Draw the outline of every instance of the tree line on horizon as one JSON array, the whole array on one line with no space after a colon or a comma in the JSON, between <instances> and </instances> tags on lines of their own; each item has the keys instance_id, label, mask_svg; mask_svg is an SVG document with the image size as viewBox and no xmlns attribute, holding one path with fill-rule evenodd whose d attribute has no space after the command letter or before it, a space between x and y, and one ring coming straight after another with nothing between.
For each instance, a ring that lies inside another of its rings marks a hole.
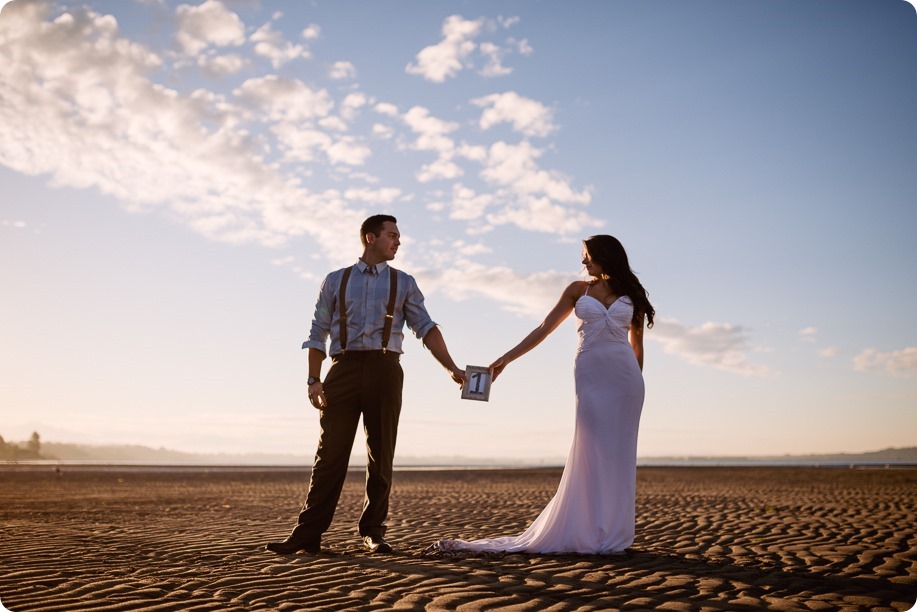
<instances>
[{"instance_id":1,"label":"tree line on horizon","mask_svg":"<svg viewBox=\"0 0 917 612\"><path fill-rule=\"evenodd\" d=\"M28 460L47 459L50 457L45 457L41 455L41 442L39 432L33 432L29 440L23 443L7 442L0 435L0 460Z\"/></svg>"}]
</instances>

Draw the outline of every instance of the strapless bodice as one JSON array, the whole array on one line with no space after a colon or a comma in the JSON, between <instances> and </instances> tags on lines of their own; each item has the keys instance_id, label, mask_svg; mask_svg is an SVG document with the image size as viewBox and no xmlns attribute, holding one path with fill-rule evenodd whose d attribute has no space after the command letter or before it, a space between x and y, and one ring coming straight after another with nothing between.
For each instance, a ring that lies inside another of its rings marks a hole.
<instances>
[{"instance_id":1,"label":"strapless bodice","mask_svg":"<svg viewBox=\"0 0 917 612\"><path fill-rule=\"evenodd\" d=\"M621 296L607 308L597 299L587 294L580 297L575 304L574 312L577 323L577 331L579 342L578 350L584 350L596 342L606 341L627 343L629 330L634 310L631 299L627 296Z\"/></svg>"}]
</instances>

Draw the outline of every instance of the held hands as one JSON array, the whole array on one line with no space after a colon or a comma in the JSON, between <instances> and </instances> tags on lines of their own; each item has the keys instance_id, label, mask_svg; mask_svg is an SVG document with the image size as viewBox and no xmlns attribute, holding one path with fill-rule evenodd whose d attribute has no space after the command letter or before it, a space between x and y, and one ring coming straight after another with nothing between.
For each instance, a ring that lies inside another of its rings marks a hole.
<instances>
[{"instance_id":1,"label":"held hands","mask_svg":"<svg viewBox=\"0 0 917 612\"><path fill-rule=\"evenodd\" d=\"M501 374L503 370L509 362L504 355L493 362L488 368L490 372L492 377L492 381L496 381L497 377Z\"/></svg>"},{"instance_id":2,"label":"held hands","mask_svg":"<svg viewBox=\"0 0 917 612\"><path fill-rule=\"evenodd\" d=\"M457 368L458 367L454 367L448 371L453 381L459 384L462 389L467 382L467 378L465 372Z\"/></svg>"},{"instance_id":3,"label":"held hands","mask_svg":"<svg viewBox=\"0 0 917 612\"><path fill-rule=\"evenodd\" d=\"M316 382L308 386L308 397L310 402L316 409L321 410L327 407L327 399L323 390L322 383L320 382Z\"/></svg>"}]
</instances>

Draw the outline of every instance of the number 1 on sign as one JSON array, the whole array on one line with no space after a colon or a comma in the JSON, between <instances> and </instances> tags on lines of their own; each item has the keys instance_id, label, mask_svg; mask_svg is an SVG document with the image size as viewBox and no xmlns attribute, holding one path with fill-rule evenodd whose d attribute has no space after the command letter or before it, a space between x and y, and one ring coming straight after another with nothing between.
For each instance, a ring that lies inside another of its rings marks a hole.
<instances>
[{"instance_id":1,"label":"number 1 on sign","mask_svg":"<svg viewBox=\"0 0 917 612\"><path fill-rule=\"evenodd\" d=\"M465 370L466 378L466 383L462 389L462 399L467 399L483 401L488 401L489 397L491 382L491 374L487 367L471 366L467 366Z\"/></svg>"}]
</instances>

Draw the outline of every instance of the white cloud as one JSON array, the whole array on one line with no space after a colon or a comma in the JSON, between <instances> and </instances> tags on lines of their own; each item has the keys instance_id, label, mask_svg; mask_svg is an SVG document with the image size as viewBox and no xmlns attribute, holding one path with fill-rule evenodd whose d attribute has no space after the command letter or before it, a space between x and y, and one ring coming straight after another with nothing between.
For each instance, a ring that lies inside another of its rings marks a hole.
<instances>
[{"instance_id":1,"label":"white cloud","mask_svg":"<svg viewBox=\"0 0 917 612\"><path fill-rule=\"evenodd\" d=\"M532 51L527 42L518 43L513 39L509 39L508 44L503 46L491 41L475 42L485 31L492 32L499 27L510 28L521 20L517 17L504 18L499 16L496 21L486 19L466 20L459 15L453 15L444 20L442 28L443 39L439 43L425 47L417 55L414 62L408 64L405 69L407 73L419 75L432 82L442 83L448 78L455 77L461 70L473 68L475 64L473 54L476 48L485 62L478 72L485 77L496 77L510 74L512 69L503 65L503 59L510 53L517 52L523 55L529 55Z\"/></svg>"},{"instance_id":2,"label":"white cloud","mask_svg":"<svg viewBox=\"0 0 917 612\"><path fill-rule=\"evenodd\" d=\"M330 116L321 119L318 123L323 128L330 131L345 132L348 128L348 124L340 117L334 116Z\"/></svg>"},{"instance_id":3,"label":"white cloud","mask_svg":"<svg viewBox=\"0 0 917 612\"><path fill-rule=\"evenodd\" d=\"M558 173L541 169L535 161L543 153L527 142L514 145L499 141L489 148L485 162L485 167L480 174L483 179L497 188L495 195L498 205L493 213L488 214L487 220L494 225L513 224L525 230L566 235L581 233L588 228L601 227L602 222L593 218L578 207L590 203L591 195L588 190L578 191L572 188L568 179Z\"/></svg>"},{"instance_id":4,"label":"white cloud","mask_svg":"<svg viewBox=\"0 0 917 612\"><path fill-rule=\"evenodd\" d=\"M351 62L345 61L338 61L333 63L329 71L329 77L333 79L338 80L353 78L357 75L356 67Z\"/></svg>"},{"instance_id":5,"label":"white cloud","mask_svg":"<svg viewBox=\"0 0 917 612\"><path fill-rule=\"evenodd\" d=\"M826 358L832 358L837 356L842 353L841 349L833 347L828 347L818 351L819 356Z\"/></svg>"},{"instance_id":6,"label":"white cloud","mask_svg":"<svg viewBox=\"0 0 917 612\"><path fill-rule=\"evenodd\" d=\"M444 141L437 141L437 137L450 133L458 129L459 125L454 122L445 121L437 118L431 115L428 109L418 106L414 106L404 115L403 119L414 132L420 135L421 142L430 142L432 143ZM419 148L427 149L440 150L437 146L419 146ZM376 106L378 111L379 105Z\"/></svg>"},{"instance_id":7,"label":"white cloud","mask_svg":"<svg viewBox=\"0 0 917 612\"><path fill-rule=\"evenodd\" d=\"M398 108L396 105L388 103L377 103L374 107L374 111L380 114L391 117L397 117L399 114Z\"/></svg>"},{"instance_id":8,"label":"white cloud","mask_svg":"<svg viewBox=\"0 0 917 612\"><path fill-rule=\"evenodd\" d=\"M332 164L343 164L356 166L364 164L367 158L371 156L372 150L367 146L351 136L345 136L335 142L326 150L328 157Z\"/></svg>"},{"instance_id":9,"label":"white cloud","mask_svg":"<svg viewBox=\"0 0 917 612\"><path fill-rule=\"evenodd\" d=\"M428 164L423 164L415 174L416 179L422 183L427 183L436 180L450 180L463 175L464 171L447 156L441 156L436 160Z\"/></svg>"},{"instance_id":10,"label":"white cloud","mask_svg":"<svg viewBox=\"0 0 917 612\"><path fill-rule=\"evenodd\" d=\"M436 265L436 269L419 269L414 275L426 291L440 291L453 299L461 301L474 297L483 297L497 302L505 310L524 316L540 319L547 315L567 285L576 279L569 275L553 271L525 274L507 267L489 267L463 257L455 258L455 252L436 246L435 255L424 259Z\"/></svg>"},{"instance_id":11,"label":"white cloud","mask_svg":"<svg viewBox=\"0 0 917 612\"><path fill-rule=\"evenodd\" d=\"M460 240L452 243L452 248L462 255L469 256L473 255L491 253L492 249L484 244L481 243L470 244Z\"/></svg>"},{"instance_id":12,"label":"white cloud","mask_svg":"<svg viewBox=\"0 0 917 612\"><path fill-rule=\"evenodd\" d=\"M765 375L770 373L768 367L751 363L747 356L749 351L747 334L742 327L730 324L708 322L698 327L688 327L672 319L661 319L656 321L654 327L646 333L645 337L662 343L665 352L679 357L694 365L709 366L722 370L744 374Z\"/></svg>"},{"instance_id":13,"label":"white cloud","mask_svg":"<svg viewBox=\"0 0 917 612\"><path fill-rule=\"evenodd\" d=\"M514 92L506 92L501 94L494 94L472 100L473 104L484 108L479 124L482 129L486 130L500 123L511 123L514 130L526 136L545 137L557 128L553 123L553 111L536 101L522 96Z\"/></svg>"},{"instance_id":14,"label":"white cloud","mask_svg":"<svg viewBox=\"0 0 917 612\"><path fill-rule=\"evenodd\" d=\"M271 127L272 132L276 135L278 142L284 150L284 156L287 161L310 162L315 160L317 151L325 152L331 147L334 141L327 133L311 128L300 129L290 123L279 123Z\"/></svg>"},{"instance_id":15,"label":"white cloud","mask_svg":"<svg viewBox=\"0 0 917 612\"><path fill-rule=\"evenodd\" d=\"M486 42L480 44L480 53L487 58L487 62L480 72L484 77L491 77L504 76L511 73L513 70L502 65L502 60L506 53L504 49L493 43Z\"/></svg>"},{"instance_id":16,"label":"white cloud","mask_svg":"<svg viewBox=\"0 0 917 612\"><path fill-rule=\"evenodd\" d=\"M210 238L234 243L255 242L273 246L307 233L334 259L343 248L336 232L362 220L361 207L394 198L406 203L418 194L390 190L365 168L375 152L369 144L433 154L413 171L420 182L455 181L473 167L487 185L452 185L443 197L443 210L453 219L465 221L468 235L487 231L500 224L513 224L524 230L571 234L599 224L582 209L592 199L588 189L576 189L568 178L538 166L542 151L527 143L458 143L456 135L463 125L416 105L403 114L395 104L380 102L351 86L338 102L329 91L286 76L260 74L248 78L228 94L201 88L189 94L158 83L161 60L155 53L123 36L114 17L50 2L28 4L0 24L0 82L4 86L0 115L0 163L28 175L48 174L52 185L96 189L117 199L131 211L159 210ZM228 46L245 44L245 28L238 16L216 0L180 7L182 47L199 53L179 60L219 76L265 65L250 60L258 50L226 53ZM511 92L478 99L487 126L505 122L526 135L545 133L553 127L549 109ZM481 34L483 22L454 18L443 24L444 39L460 47ZM286 43L269 23L251 34L252 45L264 43L282 51ZM326 187L337 184L373 184L373 199ZM364 134L349 134L364 109L373 109L379 122L369 122ZM336 69L354 75L351 64L343 62Z\"/></svg>"},{"instance_id":17,"label":"white cloud","mask_svg":"<svg viewBox=\"0 0 917 612\"><path fill-rule=\"evenodd\" d=\"M517 50L521 55L526 56L531 56L534 52L534 48L530 44L527 39L523 39L518 41L513 40L509 41L516 46Z\"/></svg>"},{"instance_id":18,"label":"white cloud","mask_svg":"<svg viewBox=\"0 0 917 612\"><path fill-rule=\"evenodd\" d=\"M394 134L393 128L379 123L374 123L371 129L372 134L376 137L382 139L387 140L392 138Z\"/></svg>"},{"instance_id":19,"label":"white cloud","mask_svg":"<svg viewBox=\"0 0 917 612\"><path fill-rule=\"evenodd\" d=\"M476 194L474 190L460 184L454 184L452 190L452 198L448 205L450 210L449 215L450 218L460 220L476 220L482 217L487 207L493 203L494 199L493 194Z\"/></svg>"},{"instance_id":20,"label":"white cloud","mask_svg":"<svg viewBox=\"0 0 917 612\"><path fill-rule=\"evenodd\" d=\"M390 204L396 201L402 194L401 190L396 188L367 189L365 188L352 188L344 191L344 197L352 201L359 201L377 205L382 204Z\"/></svg>"},{"instance_id":21,"label":"white cloud","mask_svg":"<svg viewBox=\"0 0 917 612\"><path fill-rule=\"evenodd\" d=\"M804 328L799 331L799 336L803 341L810 342L816 342L817 328L809 326Z\"/></svg>"},{"instance_id":22,"label":"white cloud","mask_svg":"<svg viewBox=\"0 0 917 612\"><path fill-rule=\"evenodd\" d=\"M242 45L245 40L245 30L244 25L238 15L225 7L223 3L218 0L207 0L198 6L186 5L179 5L176 10L176 17L178 29L176 36L178 42L187 55L196 55L209 46L215 46Z\"/></svg>"},{"instance_id":23,"label":"white cloud","mask_svg":"<svg viewBox=\"0 0 917 612\"><path fill-rule=\"evenodd\" d=\"M20 221L0 220L0 226L5 227L9 227L17 229L23 229L27 227L26 222Z\"/></svg>"},{"instance_id":24,"label":"white cloud","mask_svg":"<svg viewBox=\"0 0 917 612\"><path fill-rule=\"evenodd\" d=\"M453 77L464 68L468 57L474 51L476 44L472 41L480 33L483 24L482 20L468 21L457 15L453 15L445 19L442 28L443 40L436 44L424 48L417 54L415 63L408 64L405 69L407 73L419 75L433 82L444 82L446 78Z\"/></svg>"},{"instance_id":25,"label":"white cloud","mask_svg":"<svg viewBox=\"0 0 917 612\"><path fill-rule=\"evenodd\" d=\"M290 121L294 122L319 118L328 115L334 106L332 99L326 90L313 90L299 80L284 78L274 75L248 79L233 93L242 101L256 106L265 113L266 118L272 121Z\"/></svg>"},{"instance_id":26,"label":"white cloud","mask_svg":"<svg viewBox=\"0 0 917 612\"><path fill-rule=\"evenodd\" d=\"M501 210L486 216L487 221L494 225L512 224L524 230L538 232L563 235L567 236L581 234L589 228L596 228L601 227L602 223L581 211L553 203L549 198L524 196L515 198Z\"/></svg>"},{"instance_id":27,"label":"white cloud","mask_svg":"<svg viewBox=\"0 0 917 612\"><path fill-rule=\"evenodd\" d=\"M417 136L413 146L416 150L437 152L438 156L435 161L423 165L415 175L418 181L424 183L440 179L449 180L462 175L464 171L453 160L455 144L448 134L458 129L458 123L445 121L432 116L426 108L414 106L404 115L403 120Z\"/></svg>"},{"instance_id":28,"label":"white cloud","mask_svg":"<svg viewBox=\"0 0 917 612\"><path fill-rule=\"evenodd\" d=\"M262 26L251 35L250 41L254 43L254 53L270 60L272 65L275 69L294 59L301 58L309 58L311 54L306 47L294 44L284 40L281 33L274 30L269 23Z\"/></svg>"},{"instance_id":29,"label":"white cloud","mask_svg":"<svg viewBox=\"0 0 917 612\"><path fill-rule=\"evenodd\" d=\"M492 145L488 152L487 165L480 175L490 183L511 188L515 193L526 196L542 194L551 200L560 202L586 204L592 199L588 191L575 191L567 179L558 173L540 169L535 160L542 155L542 151L525 142L515 145L501 141Z\"/></svg>"},{"instance_id":30,"label":"white cloud","mask_svg":"<svg viewBox=\"0 0 917 612\"><path fill-rule=\"evenodd\" d=\"M301 37L306 40L314 40L319 38L321 34L321 29L319 25L314 24L310 24L301 32Z\"/></svg>"},{"instance_id":31,"label":"white cloud","mask_svg":"<svg viewBox=\"0 0 917 612\"><path fill-rule=\"evenodd\" d=\"M326 91L313 91L299 81L269 77L247 80L236 92L242 102L264 111L264 115L249 115L220 95L202 89L186 95L149 80L160 61L157 55L122 36L114 19L79 6L64 13L62 5L30 3L0 20L0 82L4 87L0 108L0 163L26 175L49 175L51 185L80 189L93 188L113 197L132 211L160 210L209 238L231 243L282 244L292 236L311 235L331 261L347 261L353 248L339 240L361 222L365 213L332 189L317 193L302 187L296 176L285 176L263 156L265 139L273 133L255 137L246 128L246 120L261 120L308 128L311 121L327 114L334 105ZM356 163L366 155L359 142L331 142L311 133L319 141L315 146L342 164ZM278 144L292 135L278 133Z\"/></svg>"},{"instance_id":32,"label":"white cloud","mask_svg":"<svg viewBox=\"0 0 917 612\"><path fill-rule=\"evenodd\" d=\"M910 377L917 376L917 347L908 347L897 351L885 352L870 348L865 350L854 358L854 368L859 371L883 371L897 376Z\"/></svg>"},{"instance_id":33,"label":"white cloud","mask_svg":"<svg viewBox=\"0 0 917 612\"><path fill-rule=\"evenodd\" d=\"M236 54L219 55L210 53L205 53L198 56L196 62L199 67L210 75L219 77L238 73L246 67L249 63L247 60Z\"/></svg>"},{"instance_id":34,"label":"white cloud","mask_svg":"<svg viewBox=\"0 0 917 612\"><path fill-rule=\"evenodd\" d=\"M346 120L351 121L356 117L360 109L368 104L368 100L365 94L358 92L347 94L341 104L341 114Z\"/></svg>"}]
</instances>

